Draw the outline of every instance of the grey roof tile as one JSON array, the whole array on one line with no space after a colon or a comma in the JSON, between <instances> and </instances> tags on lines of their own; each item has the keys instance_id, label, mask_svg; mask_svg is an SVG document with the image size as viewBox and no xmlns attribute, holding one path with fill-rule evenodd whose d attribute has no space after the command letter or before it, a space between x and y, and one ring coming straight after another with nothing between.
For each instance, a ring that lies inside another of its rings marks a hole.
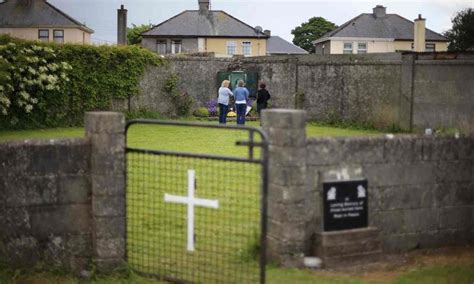
<instances>
[{"instance_id":1,"label":"grey roof tile","mask_svg":"<svg viewBox=\"0 0 474 284\"><path fill-rule=\"evenodd\" d=\"M414 40L414 22L411 21L396 14L388 14L384 17L375 17L374 14L362 14L348 21L339 27L321 37L321 38L332 37L356 37L379 38L391 38L401 40ZM447 41L449 40L440 34L426 28L426 41Z\"/></svg>"},{"instance_id":2,"label":"grey roof tile","mask_svg":"<svg viewBox=\"0 0 474 284\"><path fill-rule=\"evenodd\" d=\"M307 54L309 53L305 50L285 40L278 36L271 36L267 41L267 53L270 54Z\"/></svg>"},{"instance_id":3,"label":"grey roof tile","mask_svg":"<svg viewBox=\"0 0 474 284\"><path fill-rule=\"evenodd\" d=\"M93 30L87 27L46 1L47 0L7 0L6 2L0 3L0 28L14 28L37 27L50 27L73 28L77 28L93 34Z\"/></svg>"},{"instance_id":4,"label":"grey roof tile","mask_svg":"<svg viewBox=\"0 0 474 284\"><path fill-rule=\"evenodd\" d=\"M254 37L267 38L268 36L261 32L256 32L254 28L235 18L223 11L210 11L207 13L201 13L195 10L187 10L159 24L148 31L144 32L142 36L181 36L224 37Z\"/></svg>"}]
</instances>

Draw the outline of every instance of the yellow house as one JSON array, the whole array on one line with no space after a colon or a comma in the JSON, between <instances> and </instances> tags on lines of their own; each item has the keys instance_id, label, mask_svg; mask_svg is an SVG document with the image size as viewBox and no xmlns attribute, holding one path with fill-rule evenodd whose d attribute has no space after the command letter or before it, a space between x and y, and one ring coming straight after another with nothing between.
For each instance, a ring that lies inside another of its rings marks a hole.
<instances>
[{"instance_id":1,"label":"yellow house","mask_svg":"<svg viewBox=\"0 0 474 284\"><path fill-rule=\"evenodd\" d=\"M142 47L161 54L171 54L205 52L212 52L218 57L230 57L234 55L255 56L265 56L267 53L267 39L270 38L270 31L262 31L260 27L254 28L235 18L223 11L215 10L210 10L210 4L209 0L198 0L199 10L187 10L159 24L148 31L142 34Z\"/></svg>"},{"instance_id":2,"label":"yellow house","mask_svg":"<svg viewBox=\"0 0 474 284\"><path fill-rule=\"evenodd\" d=\"M91 35L94 31L79 22L49 3L45 0L6 0L0 4L0 34L8 34L13 37L29 40L39 40L45 42L68 43L85 43L87 44L91 42Z\"/></svg>"},{"instance_id":3,"label":"yellow house","mask_svg":"<svg viewBox=\"0 0 474 284\"><path fill-rule=\"evenodd\" d=\"M347 54L370 53L383 53L401 51L418 51L420 52L447 51L448 43L448 39L440 34L425 28L425 20L421 16L413 22L396 14L386 14L386 7L377 5L370 14L366 13L360 15L348 21L342 25L313 42L316 54Z\"/></svg>"}]
</instances>

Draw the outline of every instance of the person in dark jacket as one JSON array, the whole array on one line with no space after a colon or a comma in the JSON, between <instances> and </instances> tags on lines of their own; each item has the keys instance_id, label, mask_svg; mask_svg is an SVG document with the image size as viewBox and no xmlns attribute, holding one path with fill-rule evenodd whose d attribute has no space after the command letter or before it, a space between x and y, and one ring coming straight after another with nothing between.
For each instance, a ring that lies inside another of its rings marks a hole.
<instances>
[{"instance_id":1,"label":"person in dark jacket","mask_svg":"<svg viewBox=\"0 0 474 284\"><path fill-rule=\"evenodd\" d=\"M257 111L260 116L260 114L261 110L266 109L268 106L268 101L271 97L269 92L266 90L266 86L265 83L261 83L260 85L260 89L258 90L257 97Z\"/></svg>"}]
</instances>

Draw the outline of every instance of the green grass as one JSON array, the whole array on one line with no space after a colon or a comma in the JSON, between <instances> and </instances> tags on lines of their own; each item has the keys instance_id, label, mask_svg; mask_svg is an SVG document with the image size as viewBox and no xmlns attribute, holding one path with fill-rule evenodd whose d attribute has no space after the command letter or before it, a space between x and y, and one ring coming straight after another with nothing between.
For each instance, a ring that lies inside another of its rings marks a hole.
<instances>
[{"instance_id":1,"label":"green grass","mask_svg":"<svg viewBox=\"0 0 474 284\"><path fill-rule=\"evenodd\" d=\"M336 273L320 272L308 270L286 269L280 269L272 267L267 269L267 283L272 284L288 284L286 283L309 284L472 284L474 280L474 261L470 264L458 265L430 266L419 268L413 268L408 272L401 272L393 279L389 279L382 281L368 281L354 276L341 273ZM108 276L97 276L86 282L70 275L64 275L47 272L27 274L23 274L19 271L11 271L4 268L0 269L0 284L77 284L81 283L104 284L126 284L130 283L139 284L161 284L166 282L164 282L142 277L134 273L128 273L125 275L119 274Z\"/></svg>"},{"instance_id":2,"label":"green grass","mask_svg":"<svg viewBox=\"0 0 474 284\"><path fill-rule=\"evenodd\" d=\"M346 275L338 275L334 273L330 275L323 273L306 269L289 269L271 268L267 268L267 283L276 284L298 283L299 284L364 284L369 283L355 277L351 277Z\"/></svg>"},{"instance_id":3,"label":"green grass","mask_svg":"<svg viewBox=\"0 0 474 284\"><path fill-rule=\"evenodd\" d=\"M214 130L202 129L192 129L192 136L190 130L176 127L162 128L163 132L158 133L147 133L145 126L144 131L136 133L141 134L141 138L137 138L137 142L143 142L142 145L146 145L148 141L156 145L160 136L167 136L171 139L178 142L177 146L184 146L186 149L207 148L212 145L207 144L203 141L196 141L195 145L190 145L186 147L189 138L201 133L211 135ZM84 129L79 127L74 128L37 129L33 130L5 131L0 131L0 142L5 141L31 139L45 139L68 138L76 138L84 136ZM344 136L368 136L381 135L381 132L374 130L359 129L334 127L313 123L308 123L306 129L308 137L325 136L337 137ZM219 135L215 137L217 142L228 142L235 137ZM259 122L248 122L247 125L259 127ZM171 135L174 137L169 137Z\"/></svg>"},{"instance_id":4,"label":"green grass","mask_svg":"<svg viewBox=\"0 0 474 284\"><path fill-rule=\"evenodd\" d=\"M372 129L365 129L349 128L329 126L324 124L320 124L315 122L309 122L306 127L306 133L308 137L318 137L322 136L339 137L362 136L374 136L381 135L382 132Z\"/></svg>"},{"instance_id":5,"label":"green grass","mask_svg":"<svg viewBox=\"0 0 474 284\"><path fill-rule=\"evenodd\" d=\"M71 138L75 138L84 137L84 133L85 133L83 128L54 128L52 129L41 129L29 130L7 131L0 131L0 142L21 140L32 139L48 139Z\"/></svg>"},{"instance_id":6,"label":"green grass","mask_svg":"<svg viewBox=\"0 0 474 284\"><path fill-rule=\"evenodd\" d=\"M397 278L393 283L394 284L426 283L433 284L474 284L474 259L473 263L465 265L455 266L450 265L425 267L412 269L411 271L404 274Z\"/></svg>"}]
</instances>

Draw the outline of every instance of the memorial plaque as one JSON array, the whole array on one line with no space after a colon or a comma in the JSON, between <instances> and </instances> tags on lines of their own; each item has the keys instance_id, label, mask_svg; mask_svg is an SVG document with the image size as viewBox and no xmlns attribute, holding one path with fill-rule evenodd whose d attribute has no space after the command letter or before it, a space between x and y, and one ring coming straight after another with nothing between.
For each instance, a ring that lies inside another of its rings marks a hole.
<instances>
[{"instance_id":1,"label":"memorial plaque","mask_svg":"<svg viewBox=\"0 0 474 284\"><path fill-rule=\"evenodd\" d=\"M353 180L349 181L323 182L324 212L324 231L333 231L344 230L368 227L368 184L367 180Z\"/></svg>"}]
</instances>

